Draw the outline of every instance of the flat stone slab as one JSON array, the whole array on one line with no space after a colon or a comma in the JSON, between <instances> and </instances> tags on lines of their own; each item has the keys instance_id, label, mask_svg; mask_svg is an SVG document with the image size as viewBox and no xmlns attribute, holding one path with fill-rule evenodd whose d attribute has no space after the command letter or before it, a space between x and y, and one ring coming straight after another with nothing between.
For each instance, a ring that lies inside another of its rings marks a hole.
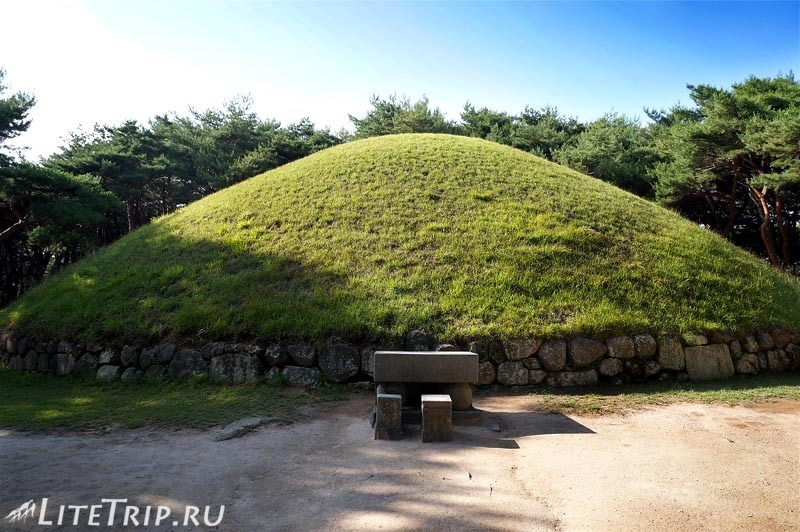
<instances>
[{"instance_id":1,"label":"flat stone slab","mask_svg":"<svg viewBox=\"0 0 800 532\"><path fill-rule=\"evenodd\" d=\"M374 356L374 382L379 383L407 382L412 383L461 383L476 384L478 380L478 354L470 352L439 352L377 351Z\"/></svg>"},{"instance_id":2,"label":"flat stone slab","mask_svg":"<svg viewBox=\"0 0 800 532\"><path fill-rule=\"evenodd\" d=\"M703 346L687 347L685 350L685 360L687 372L691 380L706 380L730 378L734 375L735 370L728 346L724 344L716 344Z\"/></svg>"},{"instance_id":3,"label":"flat stone slab","mask_svg":"<svg viewBox=\"0 0 800 532\"><path fill-rule=\"evenodd\" d=\"M251 417L238 420L228 425L216 433L212 439L214 441L222 441L240 437L250 431L265 423L265 419L261 417Z\"/></svg>"}]
</instances>

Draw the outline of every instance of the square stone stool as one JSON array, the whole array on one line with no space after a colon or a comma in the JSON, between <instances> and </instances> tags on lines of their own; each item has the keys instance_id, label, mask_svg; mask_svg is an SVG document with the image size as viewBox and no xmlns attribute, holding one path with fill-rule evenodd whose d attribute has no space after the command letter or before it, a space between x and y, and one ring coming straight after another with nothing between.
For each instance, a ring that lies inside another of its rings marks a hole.
<instances>
[{"instance_id":1,"label":"square stone stool","mask_svg":"<svg viewBox=\"0 0 800 532\"><path fill-rule=\"evenodd\" d=\"M402 438L402 396L398 394L381 394L377 394L375 425L375 439L388 440L398 440Z\"/></svg>"},{"instance_id":2,"label":"square stone stool","mask_svg":"<svg viewBox=\"0 0 800 532\"><path fill-rule=\"evenodd\" d=\"M449 395L437 394L422 394L421 399L422 423L422 442L439 442L450 441L452 438L452 401Z\"/></svg>"}]
</instances>

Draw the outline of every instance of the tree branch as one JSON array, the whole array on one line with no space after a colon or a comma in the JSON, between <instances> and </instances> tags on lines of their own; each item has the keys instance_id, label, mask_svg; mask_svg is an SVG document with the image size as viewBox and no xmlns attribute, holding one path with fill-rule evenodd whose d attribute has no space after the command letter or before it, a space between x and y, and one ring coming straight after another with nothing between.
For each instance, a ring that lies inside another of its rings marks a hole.
<instances>
[{"instance_id":1,"label":"tree branch","mask_svg":"<svg viewBox=\"0 0 800 532\"><path fill-rule=\"evenodd\" d=\"M27 218L21 218L21 219L6 229L0 232L0 242L5 240L13 236L17 233L21 231L27 224Z\"/></svg>"}]
</instances>

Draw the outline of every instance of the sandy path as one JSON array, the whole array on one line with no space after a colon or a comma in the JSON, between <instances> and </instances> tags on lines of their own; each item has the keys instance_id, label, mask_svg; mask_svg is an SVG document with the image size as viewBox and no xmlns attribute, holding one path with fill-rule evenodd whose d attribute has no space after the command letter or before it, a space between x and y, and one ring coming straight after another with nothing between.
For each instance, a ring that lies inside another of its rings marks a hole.
<instances>
[{"instance_id":1,"label":"sandy path","mask_svg":"<svg viewBox=\"0 0 800 532\"><path fill-rule=\"evenodd\" d=\"M24 501L49 497L51 504L98 504L101 498L126 498L133 504L164 504L181 513L185 505L226 504L225 517L218 530L535 530L800 530L800 403L788 401L754 408L695 405L674 405L625 416L586 417L531 413L528 397L482 398L475 403L498 432L485 427L457 427L453 443L423 445L416 433L399 442L373 441L366 417L371 399L362 397L327 407L291 426L266 426L243 438L222 442L211 442L211 432L138 430L99 435L84 434L54 435L0 432L0 518ZM30 520L11 529L46 530L78 530L82 527L40 527ZM189 530L170 526L160 530Z\"/></svg>"}]
</instances>

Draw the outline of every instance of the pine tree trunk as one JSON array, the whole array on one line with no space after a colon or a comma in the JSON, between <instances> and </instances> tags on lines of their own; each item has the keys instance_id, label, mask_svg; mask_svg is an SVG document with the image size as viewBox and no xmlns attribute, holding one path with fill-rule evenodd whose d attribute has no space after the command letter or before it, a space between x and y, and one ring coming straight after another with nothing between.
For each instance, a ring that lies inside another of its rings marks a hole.
<instances>
[{"instance_id":1,"label":"pine tree trunk","mask_svg":"<svg viewBox=\"0 0 800 532\"><path fill-rule=\"evenodd\" d=\"M779 191L777 189L775 192L776 201L775 199L776 219L781 239L781 245L784 263L788 267L792 266L793 262L791 252L791 242L783 208L783 202Z\"/></svg>"},{"instance_id":2,"label":"pine tree trunk","mask_svg":"<svg viewBox=\"0 0 800 532\"><path fill-rule=\"evenodd\" d=\"M769 204L766 197L767 190L760 191L752 185L748 185L752 194L762 221L760 228L760 234L769 259L772 266L780 269L782 265L781 261L776 251L775 241L773 235Z\"/></svg>"},{"instance_id":3,"label":"pine tree trunk","mask_svg":"<svg viewBox=\"0 0 800 532\"><path fill-rule=\"evenodd\" d=\"M126 203L126 208L128 224L128 233L132 232L134 228L134 209L133 202L129 199Z\"/></svg>"},{"instance_id":4,"label":"pine tree trunk","mask_svg":"<svg viewBox=\"0 0 800 532\"><path fill-rule=\"evenodd\" d=\"M735 224L738 209L736 203L737 198L738 178L733 176L732 183L731 193L728 198L728 220L723 230L722 234L726 239L730 240L732 231Z\"/></svg>"}]
</instances>

